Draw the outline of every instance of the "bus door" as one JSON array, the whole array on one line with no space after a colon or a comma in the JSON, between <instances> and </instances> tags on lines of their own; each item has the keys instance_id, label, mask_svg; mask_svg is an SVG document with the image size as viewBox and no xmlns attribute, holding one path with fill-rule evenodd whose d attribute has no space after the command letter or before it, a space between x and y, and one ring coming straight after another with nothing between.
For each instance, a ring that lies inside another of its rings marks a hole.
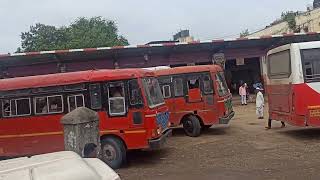
<instances>
[{"instance_id":1,"label":"bus door","mask_svg":"<svg viewBox=\"0 0 320 180\"><path fill-rule=\"evenodd\" d=\"M181 119L185 114L190 113L190 110L187 109L186 104L187 104L186 101L185 97L186 93L185 77L182 75L176 75L172 77L173 91L170 92L174 92L173 93L172 97L173 101L168 101L168 99L166 99L166 103L170 105L167 106L169 106L171 114L170 115L170 122L174 124L175 125L179 125Z\"/></svg>"},{"instance_id":2,"label":"bus door","mask_svg":"<svg viewBox=\"0 0 320 180\"><path fill-rule=\"evenodd\" d=\"M105 87L104 88L104 100L103 105L104 103L104 109L106 110L107 118L104 129L116 129L121 131L119 132L124 132L124 130L129 128L128 117L128 108L126 100L125 87L125 82L121 81L116 81L118 82L113 82L107 83Z\"/></svg>"},{"instance_id":3,"label":"bus door","mask_svg":"<svg viewBox=\"0 0 320 180\"><path fill-rule=\"evenodd\" d=\"M131 120L132 118L132 122L129 123L131 128L136 128L140 129L144 127L144 117L143 110L144 106L142 94L142 90L143 90L139 84L137 79L133 79L128 81L128 99L129 113L128 115Z\"/></svg>"},{"instance_id":4,"label":"bus door","mask_svg":"<svg viewBox=\"0 0 320 180\"><path fill-rule=\"evenodd\" d=\"M186 84L186 93L185 97L186 105L186 109L189 110L193 111L202 110L204 107L203 101L204 99L201 90L201 81L202 79L200 74L188 74L185 79L186 81L185 86Z\"/></svg>"},{"instance_id":5,"label":"bus door","mask_svg":"<svg viewBox=\"0 0 320 180\"><path fill-rule=\"evenodd\" d=\"M117 131L124 139L128 147L140 147L146 144L146 131L144 127L144 115L140 108L143 108L141 90L139 87L138 81L136 79L127 81L108 82L105 90L106 98L105 108L107 111L107 115L108 117L105 124L105 129L113 131Z\"/></svg>"},{"instance_id":6,"label":"bus door","mask_svg":"<svg viewBox=\"0 0 320 180\"><path fill-rule=\"evenodd\" d=\"M206 73L202 75L201 80L201 85L203 98L204 106L204 111L206 115L214 116L215 117L210 117L211 120L216 119L217 119L218 116L217 111L217 105L214 92L213 80L212 79L210 73Z\"/></svg>"}]
</instances>

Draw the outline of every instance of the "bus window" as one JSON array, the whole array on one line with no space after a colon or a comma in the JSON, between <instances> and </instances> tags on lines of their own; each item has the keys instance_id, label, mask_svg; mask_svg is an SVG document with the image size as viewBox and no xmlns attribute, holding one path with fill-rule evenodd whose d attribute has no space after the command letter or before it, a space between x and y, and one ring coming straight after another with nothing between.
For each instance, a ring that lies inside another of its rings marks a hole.
<instances>
[{"instance_id":1,"label":"bus window","mask_svg":"<svg viewBox=\"0 0 320 180\"><path fill-rule=\"evenodd\" d=\"M108 97L109 115L112 116L118 116L125 115L126 113L126 109L124 88L124 84L122 82L120 83L110 83L108 86Z\"/></svg>"},{"instance_id":2,"label":"bus window","mask_svg":"<svg viewBox=\"0 0 320 180\"><path fill-rule=\"evenodd\" d=\"M156 78L144 78L143 80L145 91L146 93L149 106L149 107L153 108L157 106L161 105L165 103L164 100L159 84Z\"/></svg>"},{"instance_id":3,"label":"bus window","mask_svg":"<svg viewBox=\"0 0 320 180\"><path fill-rule=\"evenodd\" d=\"M3 116L5 117L22 116L29 115L31 114L30 99L31 98L21 98L19 99L11 99L10 101L8 100L4 100L3 107Z\"/></svg>"},{"instance_id":4,"label":"bus window","mask_svg":"<svg viewBox=\"0 0 320 180\"><path fill-rule=\"evenodd\" d=\"M223 72L220 72L216 74L216 81L218 89L218 92L219 96L223 96L227 94L228 93L228 89L225 79Z\"/></svg>"},{"instance_id":5,"label":"bus window","mask_svg":"<svg viewBox=\"0 0 320 180\"><path fill-rule=\"evenodd\" d=\"M102 104L101 99L101 91L100 84L90 84L89 87L90 93L91 109L101 109Z\"/></svg>"},{"instance_id":6,"label":"bus window","mask_svg":"<svg viewBox=\"0 0 320 180\"><path fill-rule=\"evenodd\" d=\"M200 84L200 77L198 76L192 76L188 77L187 85L188 89L188 102L196 102L201 101L202 97L201 95Z\"/></svg>"},{"instance_id":7,"label":"bus window","mask_svg":"<svg viewBox=\"0 0 320 180\"><path fill-rule=\"evenodd\" d=\"M188 80L188 86L189 90L192 89L196 89L200 87L200 82L198 78L196 78Z\"/></svg>"},{"instance_id":8,"label":"bus window","mask_svg":"<svg viewBox=\"0 0 320 180\"><path fill-rule=\"evenodd\" d=\"M2 110L3 108L3 116L6 117L10 116L11 115L11 111L10 102L9 100L4 100L2 106L3 104Z\"/></svg>"},{"instance_id":9,"label":"bus window","mask_svg":"<svg viewBox=\"0 0 320 180\"><path fill-rule=\"evenodd\" d=\"M171 90L170 85L163 85L162 88L162 93L164 98L170 98L171 96Z\"/></svg>"},{"instance_id":10,"label":"bus window","mask_svg":"<svg viewBox=\"0 0 320 180\"><path fill-rule=\"evenodd\" d=\"M320 49L316 48L317 49L307 49L301 50L301 58L303 65L304 73L306 82L319 82L320 80L320 63L319 59L320 55Z\"/></svg>"},{"instance_id":11,"label":"bus window","mask_svg":"<svg viewBox=\"0 0 320 180\"><path fill-rule=\"evenodd\" d=\"M70 112L79 107L83 107L85 106L84 103L84 96L81 94L77 95L74 95L68 96L68 111Z\"/></svg>"},{"instance_id":12,"label":"bus window","mask_svg":"<svg viewBox=\"0 0 320 180\"><path fill-rule=\"evenodd\" d=\"M160 85L162 93L164 98L170 98L171 96L171 88L170 86L172 79L170 76L165 76L158 78L158 81Z\"/></svg>"},{"instance_id":13,"label":"bus window","mask_svg":"<svg viewBox=\"0 0 320 180\"><path fill-rule=\"evenodd\" d=\"M183 80L182 78L175 78L174 81L174 89L175 97L180 97L184 95Z\"/></svg>"},{"instance_id":14,"label":"bus window","mask_svg":"<svg viewBox=\"0 0 320 180\"><path fill-rule=\"evenodd\" d=\"M212 82L210 75L205 75L203 78L203 88L204 88L203 90L204 94L211 94L213 93L213 89Z\"/></svg>"},{"instance_id":15,"label":"bus window","mask_svg":"<svg viewBox=\"0 0 320 180\"><path fill-rule=\"evenodd\" d=\"M128 83L129 90L129 94L130 98L129 96L130 105L133 106L138 106L136 107L143 105L143 101L142 97L141 90L140 88L137 80L130 80Z\"/></svg>"},{"instance_id":16,"label":"bus window","mask_svg":"<svg viewBox=\"0 0 320 180\"><path fill-rule=\"evenodd\" d=\"M290 60L290 53L289 49L284 51L273 54L271 54L268 58L268 75L270 79L276 79L287 78L289 77L291 73Z\"/></svg>"},{"instance_id":17,"label":"bus window","mask_svg":"<svg viewBox=\"0 0 320 180\"><path fill-rule=\"evenodd\" d=\"M47 114L48 112L48 108L47 97L36 97L35 100L35 114Z\"/></svg>"},{"instance_id":18,"label":"bus window","mask_svg":"<svg viewBox=\"0 0 320 180\"><path fill-rule=\"evenodd\" d=\"M57 95L55 96L49 96L47 97L48 105L48 113L62 113L63 111L63 100L61 95Z\"/></svg>"}]
</instances>

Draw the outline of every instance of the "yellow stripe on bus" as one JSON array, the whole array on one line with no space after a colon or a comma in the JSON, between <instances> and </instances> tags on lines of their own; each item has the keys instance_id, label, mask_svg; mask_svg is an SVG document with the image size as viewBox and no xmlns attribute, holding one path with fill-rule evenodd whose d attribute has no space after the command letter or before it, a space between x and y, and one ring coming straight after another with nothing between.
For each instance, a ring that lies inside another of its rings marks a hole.
<instances>
[{"instance_id":1,"label":"yellow stripe on bus","mask_svg":"<svg viewBox=\"0 0 320 180\"><path fill-rule=\"evenodd\" d=\"M55 132L39 133L24 134L8 135L0 135L0 138L12 138L23 137L27 137L40 136L55 135L61 135L64 133L61 131L59 132Z\"/></svg>"},{"instance_id":2,"label":"yellow stripe on bus","mask_svg":"<svg viewBox=\"0 0 320 180\"><path fill-rule=\"evenodd\" d=\"M146 133L146 130L134 130L136 131L132 130L134 131L125 131L125 134L133 134L142 133Z\"/></svg>"},{"instance_id":3,"label":"yellow stripe on bus","mask_svg":"<svg viewBox=\"0 0 320 180\"><path fill-rule=\"evenodd\" d=\"M105 131L100 131L100 133L118 133L120 131L118 130L103 130Z\"/></svg>"},{"instance_id":4,"label":"yellow stripe on bus","mask_svg":"<svg viewBox=\"0 0 320 180\"><path fill-rule=\"evenodd\" d=\"M320 109L320 105L318 106L308 106L308 109Z\"/></svg>"},{"instance_id":5,"label":"yellow stripe on bus","mask_svg":"<svg viewBox=\"0 0 320 180\"><path fill-rule=\"evenodd\" d=\"M22 134L10 135L0 135L0 138L11 138L28 137L40 136L57 135L63 135L63 132L61 131L57 132L54 132L40 133ZM131 134L142 133L146 133L146 130L134 130L132 131L125 131L125 134ZM104 130L106 131L101 131L101 133L117 133L120 131L118 130Z\"/></svg>"}]
</instances>

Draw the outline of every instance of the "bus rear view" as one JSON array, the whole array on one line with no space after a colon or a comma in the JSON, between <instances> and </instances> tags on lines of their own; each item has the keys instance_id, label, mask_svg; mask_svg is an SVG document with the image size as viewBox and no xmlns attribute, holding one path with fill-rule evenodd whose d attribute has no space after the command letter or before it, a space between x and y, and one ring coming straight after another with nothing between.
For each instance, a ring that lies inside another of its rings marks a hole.
<instances>
[{"instance_id":1,"label":"bus rear view","mask_svg":"<svg viewBox=\"0 0 320 180\"><path fill-rule=\"evenodd\" d=\"M283 121L296 126L311 126L320 127L320 45L320 41L316 41L314 42L300 43L290 44L276 48L270 51L269 52L264 66L265 72L267 72L266 78L267 88L267 92L269 96L269 113L270 119Z\"/></svg>"}]
</instances>

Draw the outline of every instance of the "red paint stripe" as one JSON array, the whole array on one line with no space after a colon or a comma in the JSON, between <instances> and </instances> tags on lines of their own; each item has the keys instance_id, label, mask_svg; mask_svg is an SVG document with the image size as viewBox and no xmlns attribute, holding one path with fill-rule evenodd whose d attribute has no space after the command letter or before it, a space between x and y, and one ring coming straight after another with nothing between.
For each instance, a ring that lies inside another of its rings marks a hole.
<instances>
[{"instance_id":1,"label":"red paint stripe","mask_svg":"<svg viewBox=\"0 0 320 180\"><path fill-rule=\"evenodd\" d=\"M192 42L188 42L188 44L200 44L200 41L190 41Z\"/></svg>"},{"instance_id":2,"label":"red paint stripe","mask_svg":"<svg viewBox=\"0 0 320 180\"><path fill-rule=\"evenodd\" d=\"M162 43L163 46L175 46L177 44L175 43Z\"/></svg>"},{"instance_id":3,"label":"red paint stripe","mask_svg":"<svg viewBox=\"0 0 320 180\"><path fill-rule=\"evenodd\" d=\"M62 53L68 53L70 51L68 50L55 50L55 53L59 54Z\"/></svg>"},{"instance_id":4,"label":"red paint stripe","mask_svg":"<svg viewBox=\"0 0 320 180\"><path fill-rule=\"evenodd\" d=\"M212 40L213 43L221 43L225 42L224 39L215 39L217 40Z\"/></svg>"},{"instance_id":5,"label":"red paint stripe","mask_svg":"<svg viewBox=\"0 0 320 180\"><path fill-rule=\"evenodd\" d=\"M97 48L86 48L85 47L84 52L88 52L97 51Z\"/></svg>"},{"instance_id":6,"label":"red paint stripe","mask_svg":"<svg viewBox=\"0 0 320 180\"><path fill-rule=\"evenodd\" d=\"M141 48L152 47L150 45L137 45L137 48Z\"/></svg>"},{"instance_id":7,"label":"red paint stripe","mask_svg":"<svg viewBox=\"0 0 320 180\"><path fill-rule=\"evenodd\" d=\"M316 32L308 32L305 34L310 35L319 34Z\"/></svg>"},{"instance_id":8,"label":"red paint stripe","mask_svg":"<svg viewBox=\"0 0 320 180\"><path fill-rule=\"evenodd\" d=\"M245 37L240 37L242 38L238 38L235 40L249 40L249 39Z\"/></svg>"},{"instance_id":9,"label":"red paint stripe","mask_svg":"<svg viewBox=\"0 0 320 180\"><path fill-rule=\"evenodd\" d=\"M26 55L40 55L40 52L26 52Z\"/></svg>"},{"instance_id":10,"label":"red paint stripe","mask_svg":"<svg viewBox=\"0 0 320 180\"><path fill-rule=\"evenodd\" d=\"M259 37L262 39L268 39L273 37L270 35L264 35Z\"/></svg>"},{"instance_id":11,"label":"red paint stripe","mask_svg":"<svg viewBox=\"0 0 320 180\"><path fill-rule=\"evenodd\" d=\"M125 47L123 46L113 46L115 47L111 47L111 49L123 49Z\"/></svg>"}]
</instances>

